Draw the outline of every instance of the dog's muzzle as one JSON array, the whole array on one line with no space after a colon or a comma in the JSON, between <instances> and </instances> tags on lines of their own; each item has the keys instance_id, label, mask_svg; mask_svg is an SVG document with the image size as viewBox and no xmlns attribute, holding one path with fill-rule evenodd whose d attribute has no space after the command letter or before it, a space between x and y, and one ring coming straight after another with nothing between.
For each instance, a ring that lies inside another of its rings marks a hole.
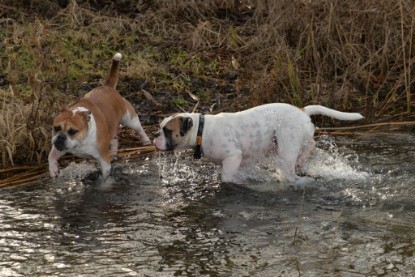
<instances>
[{"instance_id":1,"label":"dog's muzzle","mask_svg":"<svg viewBox=\"0 0 415 277\"><path fill-rule=\"evenodd\" d=\"M58 135L54 143L54 147L55 146L57 150L62 151L66 149L65 143L67 138L65 137L67 136L62 135Z\"/></svg>"},{"instance_id":2,"label":"dog's muzzle","mask_svg":"<svg viewBox=\"0 0 415 277\"><path fill-rule=\"evenodd\" d=\"M157 150L160 151L170 151L174 150L176 145L171 141L171 139L164 137L162 137L160 132L159 132L155 134L154 135L155 139L154 139L153 143Z\"/></svg>"}]
</instances>

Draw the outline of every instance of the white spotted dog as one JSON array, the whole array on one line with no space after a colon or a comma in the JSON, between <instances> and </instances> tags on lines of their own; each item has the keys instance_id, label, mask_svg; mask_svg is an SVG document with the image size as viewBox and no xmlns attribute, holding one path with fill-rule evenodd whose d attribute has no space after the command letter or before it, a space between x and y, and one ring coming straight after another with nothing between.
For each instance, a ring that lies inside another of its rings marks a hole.
<instances>
[{"instance_id":1,"label":"white spotted dog","mask_svg":"<svg viewBox=\"0 0 415 277\"><path fill-rule=\"evenodd\" d=\"M70 153L79 157L96 159L99 163L103 177L107 177L110 173L111 168L110 157L116 154L118 149L118 134L120 125L129 127L136 131L141 140L144 145L149 145L151 142L142 127L139 119L133 107L127 100L123 98L115 88L118 78L118 68L122 55L118 53L113 56L112 64L109 76L104 85L96 88L89 92L82 98L78 102L63 110L56 116L53 122L52 139L52 147L48 158L50 175L54 178L59 174L58 159L66 153Z\"/></svg>"},{"instance_id":2,"label":"white spotted dog","mask_svg":"<svg viewBox=\"0 0 415 277\"><path fill-rule=\"evenodd\" d=\"M341 112L318 105L313 105L300 108L285 103L275 103L258 106L244 111L233 113L222 113L215 115L203 115L196 113L184 113L176 114L164 119L160 125L160 130L156 135L154 144L159 151L179 151L196 147L196 156L200 156L201 151L208 160L221 164L221 176L222 182L244 183L245 179L237 174L240 168L248 168L254 166L256 162L276 149L277 156L276 158L279 174L282 181L295 182L301 179L297 174L296 170L306 165L312 152L315 148L315 143L313 139L315 128L311 120L310 115L320 114L340 120L358 120L364 118L358 113L349 113Z\"/></svg>"}]
</instances>

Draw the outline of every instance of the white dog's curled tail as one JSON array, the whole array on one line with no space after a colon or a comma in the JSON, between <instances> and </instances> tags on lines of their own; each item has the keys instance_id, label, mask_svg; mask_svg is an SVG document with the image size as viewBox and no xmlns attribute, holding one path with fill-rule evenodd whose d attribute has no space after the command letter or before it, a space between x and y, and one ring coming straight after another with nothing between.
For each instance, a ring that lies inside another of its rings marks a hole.
<instances>
[{"instance_id":1,"label":"white dog's curled tail","mask_svg":"<svg viewBox=\"0 0 415 277\"><path fill-rule=\"evenodd\" d=\"M306 114L310 116L311 115L319 114L323 115L340 120L351 120L349 121L359 120L363 118L362 114L356 113L352 113L342 112L332 109L330 109L320 105L310 105L303 108L303 109Z\"/></svg>"},{"instance_id":2,"label":"white dog's curled tail","mask_svg":"<svg viewBox=\"0 0 415 277\"><path fill-rule=\"evenodd\" d=\"M121 53L117 53L113 56L112 63L110 73L105 83L105 85L115 88L118 80L119 63L122 58L122 54Z\"/></svg>"}]
</instances>

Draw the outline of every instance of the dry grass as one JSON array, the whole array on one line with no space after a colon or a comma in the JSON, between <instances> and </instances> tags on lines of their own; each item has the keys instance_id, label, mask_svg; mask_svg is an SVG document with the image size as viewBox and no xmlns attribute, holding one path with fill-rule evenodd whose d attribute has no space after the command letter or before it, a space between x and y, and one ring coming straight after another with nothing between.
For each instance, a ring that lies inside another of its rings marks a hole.
<instances>
[{"instance_id":1,"label":"dry grass","mask_svg":"<svg viewBox=\"0 0 415 277\"><path fill-rule=\"evenodd\" d=\"M59 7L64 1L40 0L4 0L0 6L1 47L0 58L0 134L1 166L44 162L49 148L49 132L51 119L59 108L77 99L94 86L98 85L106 74L111 57L116 50L124 54L119 90L142 108L144 113L167 113L194 107L193 94L204 101L198 106L202 111L237 110L268 102L288 102L300 106L312 103L319 103L343 110L358 110L373 121L386 115L399 115L403 118L412 115L414 106L415 74L413 68L415 60L414 48L415 2L407 0L331 1L324 0L314 1L295 0L269 1L261 0L239 1L230 0L154 1L81 1L69 0L67 6Z\"/></svg>"},{"instance_id":2,"label":"dry grass","mask_svg":"<svg viewBox=\"0 0 415 277\"><path fill-rule=\"evenodd\" d=\"M250 88L252 105L275 101L287 101L299 105L322 102L347 111L358 104L366 115L377 116L388 113L410 113L413 105L414 75L412 68L414 63L413 41L415 18L415 3L409 0L353 1L260 1L213 1L155 1L152 7L157 10L157 17L152 15L152 19L158 23L152 34L167 41L179 41L192 51L216 57L231 63L231 56L235 56L240 63L239 78L241 85ZM227 20L220 20L224 13ZM168 21L176 23L168 25Z\"/></svg>"},{"instance_id":3,"label":"dry grass","mask_svg":"<svg viewBox=\"0 0 415 277\"><path fill-rule=\"evenodd\" d=\"M260 30L248 43L250 50L257 49L258 69L263 69L266 63L268 75L274 80L277 75L280 81L275 84L274 92L283 90L295 99L298 93L302 94L300 98L308 102L328 101L333 106L339 106L346 110L357 104L364 105L365 114L385 112L395 109L407 112L411 111L410 93L414 88L414 76L410 69L414 62L412 50L415 5L412 1L386 1L274 1L272 6L257 10L256 17ZM299 82L300 92L290 84ZM273 99L282 99L277 96Z\"/></svg>"}]
</instances>

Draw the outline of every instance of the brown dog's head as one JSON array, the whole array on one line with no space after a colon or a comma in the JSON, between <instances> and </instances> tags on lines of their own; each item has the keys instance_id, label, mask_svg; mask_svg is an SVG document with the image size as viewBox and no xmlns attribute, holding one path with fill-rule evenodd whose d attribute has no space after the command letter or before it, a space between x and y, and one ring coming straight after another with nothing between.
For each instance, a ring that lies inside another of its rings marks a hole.
<instances>
[{"instance_id":1,"label":"brown dog's head","mask_svg":"<svg viewBox=\"0 0 415 277\"><path fill-rule=\"evenodd\" d=\"M88 133L88 128L91 117L91 112L85 108L79 107L71 109L66 109L61 111L54 120L53 124L52 137L52 143L58 151L64 151L69 150L77 146L84 140Z\"/></svg>"},{"instance_id":2,"label":"brown dog's head","mask_svg":"<svg viewBox=\"0 0 415 277\"><path fill-rule=\"evenodd\" d=\"M184 150L190 148L195 145L195 141L191 142L195 132L192 132L194 125L194 115L188 114L182 113L184 114L177 114L164 119L160 125L160 130L155 136L154 144L159 151Z\"/></svg>"}]
</instances>

